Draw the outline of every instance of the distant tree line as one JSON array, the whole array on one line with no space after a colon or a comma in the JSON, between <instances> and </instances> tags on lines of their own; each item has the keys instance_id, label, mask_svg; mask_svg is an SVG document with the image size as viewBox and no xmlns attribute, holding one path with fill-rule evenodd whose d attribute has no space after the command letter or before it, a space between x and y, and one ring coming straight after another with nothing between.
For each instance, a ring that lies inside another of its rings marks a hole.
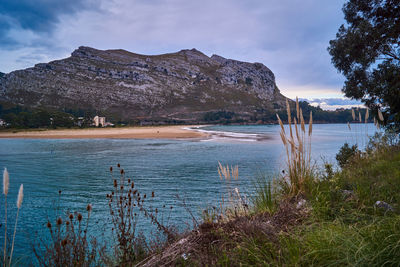
<instances>
[{"instance_id":1,"label":"distant tree line","mask_svg":"<svg viewBox=\"0 0 400 267\"><path fill-rule=\"evenodd\" d=\"M71 110L65 111L51 110L40 108L33 108L35 109L28 108L18 105L0 104L0 119L6 122L8 128L50 128L65 127L70 128L76 126L89 126L91 121L90 117L86 117L78 123L78 117L84 117L80 114L85 115L84 111L78 110L75 111Z\"/></svg>"},{"instance_id":2,"label":"distant tree line","mask_svg":"<svg viewBox=\"0 0 400 267\"><path fill-rule=\"evenodd\" d=\"M247 123L274 123L277 121L276 114L278 114L283 121L287 121L287 115L286 108L277 111L264 109L260 108L253 113L253 114L246 117L240 114L233 112L223 110L217 111L206 112L203 117L204 122L209 123L221 123L223 124L249 122ZM323 110L323 108L311 106L307 101L300 101L299 105L303 112L303 116L306 121L308 121L310 116L310 112L312 112L314 122L319 123L342 123L353 122L352 113L351 109L338 109L333 111ZM365 108L356 110L356 121L359 121L359 117L358 113L361 113L362 119L364 121L366 109ZM292 117L294 117L296 113L294 103L291 105ZM369 121L373 121L371 117Z\"/></svg>"}]
</instances>

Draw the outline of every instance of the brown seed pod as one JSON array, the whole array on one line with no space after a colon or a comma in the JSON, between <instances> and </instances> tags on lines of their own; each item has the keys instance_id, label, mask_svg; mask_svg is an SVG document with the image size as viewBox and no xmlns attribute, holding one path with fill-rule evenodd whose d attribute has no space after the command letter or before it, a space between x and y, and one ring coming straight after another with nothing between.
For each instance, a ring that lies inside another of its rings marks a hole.
<instances>
[{"instance_id":1,"label":"brown seed pod","mask_svg":"<svg viewBox=\"0 0 400 267\"><path fill-rule=\"evenodd\" d=\"M78 213L77 218L79 222L82 220L82 214Z\"/></svg>"},{"instance_id":2,"label":"brown seed pod","mask_svg":"<svg viewBox=\"0 0 400 267\"><path fill-rule=\"evenodd\" d=\"M120 171L121 174L124 174L124 170L122 168Z\"/></svg>"},{"instance_id":3,"label":"brown seed pod","mask_svg":"<svg viewBox=\"0 0 400 267\"><path fill-rule=\"evenodd\" d=\"M156 196L155 195L154 190L152 193L152 197Z\"/></svg>"},{"instance_id":4,"label":"brown seed pod","mask_svg":"<svg viewBox=\"0 0 400 267\"><path fill-rule=\"evenodd\" d=\"M48 221L46 226L49 228L53 227L52 226L50 222Z\"/></svg>"},{"instance_id":5,"label":"brown seed pod","mask_svg":"<svg viewBox=\"0 0 400 267\"><path fill-rule=\"evenodd\" d=\"M91 212L92 210L92 205L90 204L88 204L86 208L88 212Z\"/></svg>"},{"instance_id":6,"label":"brown seed pod","mask_svg":"<svg viewBox=\"0 0 400 267\"><path fill-rule=\"evenodd\" d=\"M57 225L61 225L62 223L63 222L61 217L59 217L56 222L57 222Z\"/></svg>"},{"instance_id":7,"label":"brown seed pod","mask_svg":"<svg viewBox=\"0 0 400 267\"><path fill-rule=\"evenodd\" d=\"M74 216L72 215L74 214L69 214L69 219L72 220Z\"/></svg>"},{"instance_id":8,"label":"brown seed pod","mask_svg":"<svg viewBox=\"0 0 400 267\"><path fill-rule=\"evenodd\" d=\"M118 180L114 179L114 187L117 187L117 181Z\"/></svg>"},{"instance_id":9,"label":"brown seed pod","mask_svg":"<svg viewBox=\"0 0 400 267\"><path fill-rule=\"evenodd\" d=\"M111 165L110 170L111 173L113 169Z\"/></svg>"},{"instance_id":10,"label":"brown seed pod","mask_svg":"<svg viewBox=\"0 0 400 267\"><path fill-rule=\"evenodd\" d=\"M121 165L118 163L117 166L119 169Z\"/></svg>"}]
</instances>

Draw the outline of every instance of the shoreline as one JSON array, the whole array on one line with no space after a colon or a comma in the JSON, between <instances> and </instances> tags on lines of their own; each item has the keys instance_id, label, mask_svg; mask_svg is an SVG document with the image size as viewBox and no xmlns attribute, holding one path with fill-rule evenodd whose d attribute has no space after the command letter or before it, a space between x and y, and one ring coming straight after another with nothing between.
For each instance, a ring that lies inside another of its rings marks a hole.
<instances>
[{"instance_id":1,"label":"shoreline","mask_svg":"<svg viewBox=\"0 0 400 267\"><path fill-rule=\"evenodd\" d=\"M0 132L0 138L25 139L103 139L101 138L110 139L184 139L203 138L207 138L208 134L191 129L191 127L199 127L199 125L187 125L183 126L160 126L112 128L98 128L76 129L69 129L34 131L4 132Z\"/></svg>"}]
</instances>

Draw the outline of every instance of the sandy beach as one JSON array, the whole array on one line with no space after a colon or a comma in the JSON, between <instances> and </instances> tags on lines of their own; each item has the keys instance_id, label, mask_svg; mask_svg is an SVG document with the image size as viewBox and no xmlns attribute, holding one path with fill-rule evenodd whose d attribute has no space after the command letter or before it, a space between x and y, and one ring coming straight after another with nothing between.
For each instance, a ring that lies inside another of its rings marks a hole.
<instances>
[{"instance_id":1,"label":"sandy beach","mask_svg":"<svg viewBox=\"0 0 400 267\"><path fill-rule=\"evenodd\" d=\"M137 127L115 128L101 128L79 129L46 130L40 131L29 131L7 132L0 132L0 138L23 138L46 139L87 139L100 138L123 139L172 139L195 138L203 138L207 137L207 134L188 129L190 126L157 126L155 127Z\"/></svg>"}]
</instances>

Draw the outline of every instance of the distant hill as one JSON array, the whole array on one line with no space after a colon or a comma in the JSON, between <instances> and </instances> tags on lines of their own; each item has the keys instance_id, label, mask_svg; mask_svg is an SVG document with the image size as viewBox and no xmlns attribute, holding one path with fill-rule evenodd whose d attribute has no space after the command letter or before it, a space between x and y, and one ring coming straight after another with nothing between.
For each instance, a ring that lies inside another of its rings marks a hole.
<instances>
[{"instance_id":1,"label":"distant hill","mask_svg":"<svg viewBox=\"0 0 400 267\"><path fill-rule=\"evenodd\" d=\"M123 50L99 50L88 47L80 47L67 58L46 63L36 64L34 67L5 74L0 74L0 98L4 101L30 108L48 108L60 110L88 110L120 120L146 120L194 122L223 115L238 120L255 120L258 114L275 114L276 111L285 107L285 98L276 86L273 72L261 63L250 63L227 59L217 55L209 57L195 49L181 51L174 53L151 56L136 54Z\"/></svg>"}]
</instances>

